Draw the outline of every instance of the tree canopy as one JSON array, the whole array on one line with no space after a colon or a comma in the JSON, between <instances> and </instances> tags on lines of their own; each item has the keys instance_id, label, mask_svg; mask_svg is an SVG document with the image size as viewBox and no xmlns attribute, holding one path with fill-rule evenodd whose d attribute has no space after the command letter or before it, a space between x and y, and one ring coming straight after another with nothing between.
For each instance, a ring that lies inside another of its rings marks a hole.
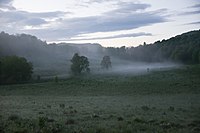
<instances>
[{"instance_id":1,"label":"tree canopy","mask_svg":"<svg viewBox=\"0 0 200 133\"><path fill-rule=\"evenodd\" d=\"M78 53L75 53L71 60L72 64L71 66L71 70L74 75L79 75L83 72L84 74L84 72L89 73L90 71L88 58L84 56L79 56Z\"/></svg>"},{"instance_id":2,"label":"tree canopy","mask_svg":"<svg viewBox=\"0 0 200 133\"><path fill-rule=\"evenodd\" d=\"M0 73L1 83L16 83L30 80L33 68L31 63L27 62L27 60L26 59L22 57L12 56L8 56L6 57L2 57L0 60Z\"/></svg>"}]
</instances>

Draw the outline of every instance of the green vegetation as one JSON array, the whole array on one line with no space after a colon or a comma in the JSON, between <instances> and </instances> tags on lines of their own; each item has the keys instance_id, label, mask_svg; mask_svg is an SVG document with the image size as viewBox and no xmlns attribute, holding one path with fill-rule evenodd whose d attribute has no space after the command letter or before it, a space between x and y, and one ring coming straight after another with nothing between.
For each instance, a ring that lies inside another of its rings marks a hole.
<instances>
[{"instance_id":1,"label":"green vegetation","mask_svg":"<svg viewBox=\"0 0 200 133\"><path fill-rule=\"evenodd\" d=\"M92 133L96 132L101 133L118 133L141 132L145 133L149 132L170 133L187 133L191 132L198 133L200 129L200 68L199 64L194 66L189 66L176 69L150 72L146 75L132 76L113 75L109 76L96 75L92 75L82 78L69 78L65 80L60 80L56 83L56 81L31 84L9 85L0 86L0 132L6 132L15 133L13 132L23 133L27 132L32 133L38 132L43 133L69 132L74 133Z\"/></svg>"},{"instance_id":2,"label":"green vegetation","mask_svg":"<svg viewBox=\"0 0 200 133\"><path fill-rule=\"evenodd\" d=\"M66 62L67 59L69 63L71 58L75 53L80 53L85 56L94 60L92 61L99 60L103 55L107 55L113 58L113 57L118 58L125 59L129 61L152 62L157 62L172 61L184 63L189 64L196 64L200 63L200 30L196 30L179 35L166 40L158 41L152 44L148 44L144 43L145 44L135 47L127 47L123 46L119 48L111 47L106 48L101 46L100 44L73 44L63 43L57 44L53 43L48 45L47 43L40 40L34 36L23 34L15 36L16 35L10 35L4 32L0 32L0 57L5 56L14 55L27 58L35 65L33 66L41 67L47 69L46 66L48 66L52 70L56 71L62 70L58 67L63 65L62 69L70 64ZM58 66L55 68L52 66ZM91 59L90 62L92 64ZM60 72L63 73L63 71Z\"/></svg>"},{"instance_id":3,"label":"green vegetation","mask_svg":"<svg viewBox=\"0 0 200 133\"><path fill-rule=\"evenodd\" d=\"M93 68L98 64L102 55L109 55L109 56L104 56L101 62L101 67L107 69L111 67L110 55L111 56L115 59L124 59L129 62L141 61L142 62L158 62L171 61L180 62L188 64L200 64L200 30L186 33L166 40L158 41L153 44L146 44L136 47L126 48L125 46L118 48L104 48L99 45L79 45L75 46L70 44L60 45L51 44L49 45L33 36L23 34L16 36L4 33L0 33L0 80L2 84L19 83L30 80L33 68L31 64L24 58L16 57L21 56L25 57L34 63L34 69L39 69L43 70L35 74L37 82L27 84L9 85L0 85L0 132L5 133L61 133L69 132L76 133L111 133L144 132L177 133L200 132L200 65L188 66L172 70L166 70L154 71L147 68L147 75L132 76L121 73L121 75L108 73L109 74L84 75L84 77L80 74L89 72L89 58ZM71 62L71 70L74 75L79 75L79 77L73 77L65 79L56 76L58 71L67 74L66 70L70 70L70 60ZM47 70L53 71L52 80L44 79L42 72L47 73L51 73ZM76 52L82 53L86 56L79 56ZM88 51L88 47L94 50ZM70 59L74 53L73 59ZM7 56L9 55L17 55L17 56Z\"/></svg>"},{"instance_id":4,"label":"green vegetation","mask_svg":"<svg viewBox=\"0 0 200 133\"><path fill-rule=\"evenodd\" d=\"M28 62L27 61L25 58L14 56L9 56L1 58L0 59L0 78L1 84L10 83L17 83L30 80L33 68L32 69L32 64Z\"/></svg>"},{"instance_id":5,"label":"green vegetation","mask_svg":"<svg viewBox=\"0 0 200 133\"><path fill-rule=\"evenodd\" d=\"M136 61L153 62L173 61L178 62L189 64L196 64L200 63L200 30L196 31L193 31L176 36L166 40L158 41L152 44L148 44L148 46L145 42L144 45L141 45L137 47L126 48L125 46L119 48L115 48L109 47L111 48L106 48L107 53L124 59Z\"/></svg>"},{"instance_id":6,"label":"green vegetation","mask_svg":"<svg viewBox=\"0 0 200 133\"><path fill-rule=\"evenodd\" d=\"M72 61L71 70L74 75L79 75L83 72L85 72L89 73L90 71L89 66L89 62L87 57L83 56L79 56L78 53L75 53L71 61L71 63Z\"/></svg>"}]
</instances>

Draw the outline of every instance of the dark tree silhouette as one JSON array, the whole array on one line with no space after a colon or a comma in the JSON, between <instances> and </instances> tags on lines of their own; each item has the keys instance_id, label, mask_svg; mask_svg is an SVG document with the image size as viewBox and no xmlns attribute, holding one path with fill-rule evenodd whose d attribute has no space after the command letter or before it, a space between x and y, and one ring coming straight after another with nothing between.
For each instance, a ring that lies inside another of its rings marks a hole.
<instances>
[{"instance_id":1,"label":"dark tree silhouette","mask_svg":"<svg viewBox=\"0 0 200 133\"><path fill-rule=\"evenodd\" d=\"M1 73L2 70L1 65L2 67L1 63L1 59L0 61L0 85L2 82L2 71Z\"/></svg>"},{"instance_id":2,"label":"dark tree silhouette","mask_svg":"<svg viewBox=\"0 0 200 133\"><path fill-rule=\"evenodd\" d=\"M108 69L112 67L111 65L111 61L110 56L104 56L101 62L101 67L104 69Z\"/></svg>"},{"instance_id":3,"label":"dark tree silhouette","mask_svg":"<svg viewBox=\"0 0 200 133\"><path fill-rule=\"evenodd\" d=\"M71 61L72 62L71 69L72 73L76 75L79 75L83 72L89 73L90 71L89 66L89 62L87 57L83 56L79 56L78 53L75 53Z\"/></svg>"},{"instance_id":4,"label":"dark tree silhouette","mask_svg":"<svg viewBox=\"0 0 200 133\"><path fill-rule=\"evenodd\" d=\"M27 62L27 60L26 59L22 57L12 56L9 56L1 58L0 63L1 61L1 73L0 78L1 76L1 82L4 83L15 83L19 82L26 81L30 80L33 68L31 63Z\"/></svg>"}]
</instances>

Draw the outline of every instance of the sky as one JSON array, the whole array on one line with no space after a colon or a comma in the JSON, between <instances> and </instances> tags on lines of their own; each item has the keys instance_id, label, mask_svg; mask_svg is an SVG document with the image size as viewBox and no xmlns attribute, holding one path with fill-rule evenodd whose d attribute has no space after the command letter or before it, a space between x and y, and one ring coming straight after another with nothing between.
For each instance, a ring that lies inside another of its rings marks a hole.
<instances>
[{"instance_id":1,"label":"sky","mask_svg":"<svg viewBox=\"0 0 200 133\"><path fill-rule=\"evenodd\" d=\"M101 45L106 47L137 46L145 42L149 44L159 40L167 39L176 35L186 32L200 29L200 0L126 0L55 0L0 0L0 32L3 31L12 34L19 34L24 33L36 36L40 39L50 43L54 42L83 43L100 43Z\"/></svg>"}]
</instances>

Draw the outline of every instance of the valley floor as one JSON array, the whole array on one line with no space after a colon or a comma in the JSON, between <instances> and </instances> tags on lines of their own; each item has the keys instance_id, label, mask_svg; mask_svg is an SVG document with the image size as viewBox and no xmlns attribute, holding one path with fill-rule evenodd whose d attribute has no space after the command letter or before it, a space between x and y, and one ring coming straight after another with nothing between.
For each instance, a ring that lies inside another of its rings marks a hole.
<instances>
[{"instance_id":1,"label":"valley floor","mask_svg":"<svg viewBox=\"0 0 200 133\"><path fill-rule=\"evenodd\" d=\"M117 133L148 132L153 133L157 132L178 133L200 132L200 66L193 66L183 67L178 69L155 72L151 72L147 75L127 76L107 76L105 77L96 75L84 78L69 78L56 83L52 81L40 83L13 85L8 85L0 86L0 132L10 133L14 132L21 133L31 132L52 133L60 132L85 133L113 133L111 132Z\"/></svg>"}]
</instances>

